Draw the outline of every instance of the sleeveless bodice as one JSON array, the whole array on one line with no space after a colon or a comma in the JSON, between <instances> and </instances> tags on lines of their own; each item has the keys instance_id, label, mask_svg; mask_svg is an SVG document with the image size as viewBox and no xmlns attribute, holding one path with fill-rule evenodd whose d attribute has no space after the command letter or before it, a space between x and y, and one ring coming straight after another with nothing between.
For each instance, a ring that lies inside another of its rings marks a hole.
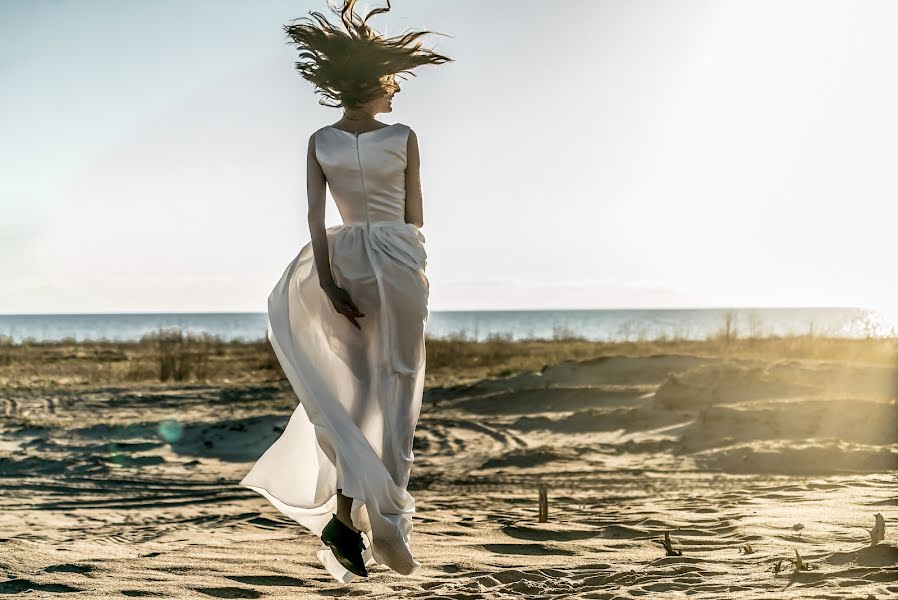
<instances>
[{"instance_id":1,"label":"sleeveless bodice","mask_svg":"<svg viewBox=\"0 0 898 600\"><path fill-rule=\"evenodd\" d=\"M405 177L407 141L410 129L406 124L396 123L389 126L367 132L355 133L328 126L315 131L315 150L317 159L324 173L333 198L345 224L365 224L379 222L405 222Z\"/></svg>"}]
</instances>

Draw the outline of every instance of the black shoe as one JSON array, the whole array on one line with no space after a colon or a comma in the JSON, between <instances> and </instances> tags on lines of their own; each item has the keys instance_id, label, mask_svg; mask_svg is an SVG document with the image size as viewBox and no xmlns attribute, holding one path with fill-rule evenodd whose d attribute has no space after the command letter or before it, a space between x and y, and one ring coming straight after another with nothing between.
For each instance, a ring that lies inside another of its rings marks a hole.
<instances>
[{"instance_id":1,"label":"black shoe","mask_svg":"<svg viewBox=\"0 0 898 600\"><path fill-rule=\"evenodd\" d=\"M334 515L322 532L321 539L331 550L342 566L355 575L367 577L368 573L362 555L364 545L361 534L346 525Z\"/></svg>"}]
</instances>

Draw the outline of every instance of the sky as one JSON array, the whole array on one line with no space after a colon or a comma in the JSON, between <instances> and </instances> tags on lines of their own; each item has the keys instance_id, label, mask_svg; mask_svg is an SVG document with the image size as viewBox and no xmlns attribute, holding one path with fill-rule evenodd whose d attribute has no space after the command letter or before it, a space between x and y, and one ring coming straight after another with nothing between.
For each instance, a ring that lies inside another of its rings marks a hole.
<instances>
[{"instance_id":1,"label":"sky","mask_svg":"<svg viewBox=\"0 0 898 600\"><path fill-rule=\"evenodd\" d=\"M369 21L382 34L425 28L445 34L426 37L426 44L455 62L415 70L380 121L408 123L419 138L431 309L642 308L782 306L863 306L891 312L898 303L898 281L893 266L898 208L898 111L898 38L894 34L898 3L815 0L621 0L615 1L393 0L392 10ZM309 134L340 119L340 110L320 105L312 87L293 68L297 50L286 41L281 25L314 9L328 14L325 1L187 0L1 0L0 10L0 313L264 311L268 295L286 266L310 238L306 220L305 155ZM329 198L327 224L340 223Z\"/></svg>"}]
</instances>

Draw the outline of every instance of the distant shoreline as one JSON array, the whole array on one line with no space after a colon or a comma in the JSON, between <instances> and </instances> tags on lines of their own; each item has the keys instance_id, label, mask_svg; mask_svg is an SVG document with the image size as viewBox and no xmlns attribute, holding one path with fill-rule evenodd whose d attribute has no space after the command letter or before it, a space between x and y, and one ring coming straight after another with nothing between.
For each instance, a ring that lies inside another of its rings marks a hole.
<instances>
[{"instance_id":1,"label":"distant shoreline","mask_svg":"<svg viewBox=\"0 0 898 600\"><path fill-rule=\"evenodd\" d=\"M740 335L754 337L811 334L835 337L858 338L894 335L895 327L880 314L870 309L843 307L782 307L778 308L720 308L523 310L445 311L431 310L425 330L428 336L437 339L467 339L481 341L497 337L512 339L564 339L576 337L594 341L644 341L662 339L685 339L700 340L715 335L722 329L730 329ZM15 341L138 341L145 335L162 330L179 329L186 332L212 335L224 340L251 341L264 339L267 326L267 314L259 312L194 312L190 313L84 313L0 315L0 335Z\"/></svg>"},{"instance_id":2,"label":"distant shoreline","mask_svg":"<svg viewBox=\"0 0 898 600\"><path fill-rule=\"evenodd\" d=\"M819 305L795 306L773 306L723 306L669 307L645 307L551 308L510 308L504 309L490 308L468 309L432 309L432 313L464 313L501 312L520 313L543 312L611 312L698 311L720 311L733 310L737 311L770 310L798 311L803 310L875 310L868 307L859 306ZM102 312L50 312L0 313L0 318L5 317L106 316L188 315L265 315L265 311L104 311Z\"/></svg>"}]
</instances>

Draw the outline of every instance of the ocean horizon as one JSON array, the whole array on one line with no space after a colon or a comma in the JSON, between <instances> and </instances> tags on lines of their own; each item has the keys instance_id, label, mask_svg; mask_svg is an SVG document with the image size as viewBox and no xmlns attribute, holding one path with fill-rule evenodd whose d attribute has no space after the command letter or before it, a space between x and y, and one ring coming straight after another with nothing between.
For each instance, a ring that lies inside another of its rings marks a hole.
<instances>
[{"instance_id":1,"label":"ocean horizon","mask_svg":"<svg viewBox=\"0 0 898 600\"><path fill-rule=\"evenodd\" d=\"M729 314L732 330L739 336L760 337L805 334L850 338L877 337L895 335L894 325L872 309L848 307L721 308L639 309L431 310L425 332L429 338L452 338L482 341L491 338L518 339L555 339L575 337L598 341L625 341L667 339L704 339L718 333L724 328ZM24 341L48 342L57 341L136 341L157 330L179 329L187 333L212 335L226 341L250 341L266 338L267 314L260 312L172 312L168 313L81 313L0 315L0 336L17 343Z\"/></svg>"}]
</instances>

